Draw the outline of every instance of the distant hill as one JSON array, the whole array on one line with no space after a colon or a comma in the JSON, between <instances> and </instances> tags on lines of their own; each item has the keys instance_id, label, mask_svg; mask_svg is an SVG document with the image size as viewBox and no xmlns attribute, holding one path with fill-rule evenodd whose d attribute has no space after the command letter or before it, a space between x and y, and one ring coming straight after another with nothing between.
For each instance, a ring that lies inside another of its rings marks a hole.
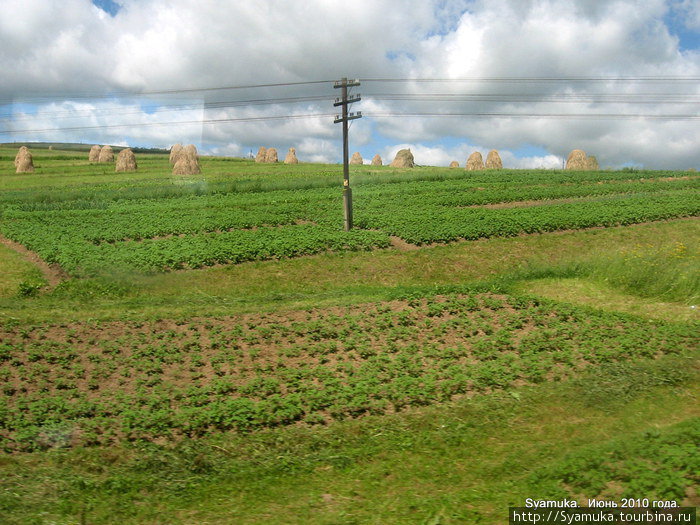
<instances>
[{"instance_id":1,"label":"distant hill","mask_svg":"<svg viewBox=\"0 0 700 525\"><path fill-rule=\"evenodd\" d=\"M52 146L54 150L73 151L89 151L93 144L73 143L45 142L14 142L12 143L0 143L0 146L19 148L19 147L24 146L35 149L47 149ZM155 148L131 147L132 150L136 153L169 153L169 149ZM126 147L110 145L115 152L120 151Z\"/></svg>"}]
</instances>

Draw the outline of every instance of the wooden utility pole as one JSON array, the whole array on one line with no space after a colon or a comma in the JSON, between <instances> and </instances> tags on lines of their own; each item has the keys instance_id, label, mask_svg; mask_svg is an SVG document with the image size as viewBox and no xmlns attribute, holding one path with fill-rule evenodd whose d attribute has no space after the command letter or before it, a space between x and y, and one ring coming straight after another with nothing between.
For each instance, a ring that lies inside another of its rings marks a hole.
<instances>
[{"instance_id":1,"label":"wooden utility pole","mask_svg":"<svg viewBox=\"0 0 700 525\"><path fill-rule=\"evenodd\" d=\"M334 104L335 107L342 106L342 116L336 116L334 123L342 123L343 137L343 193L344 215L344 228L346 232L353 228L352 205L352 195L349 178L349 153L348 130L348 122L362 117L361 112L353 113L348 113L348 107L351 103L360 101L362 97L358 94L348 99L348 87L360 86L360 82L356 80L350 82L344 77L340 81L336 81L334 88L341 88L341 98L337 98Z\"/></svg>"}]
</instances>

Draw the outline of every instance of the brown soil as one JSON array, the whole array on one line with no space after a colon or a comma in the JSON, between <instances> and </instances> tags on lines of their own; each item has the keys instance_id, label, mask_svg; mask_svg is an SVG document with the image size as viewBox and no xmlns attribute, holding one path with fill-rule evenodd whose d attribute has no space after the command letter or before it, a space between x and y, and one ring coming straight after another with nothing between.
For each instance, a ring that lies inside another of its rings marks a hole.
<instances>
[{"instance_id":1,"label":"brown soil","mask_svg":"<svg viewBox=\"0 0 700 525\"><path fill-rule=\"evenodd\" d=\"M406 251L419 250L421 247L417 245L413 244L407 242L401 238L396 236L391 236L390 238L391 246L396 249L400 251Z\"/></svg>"}]
</instances>

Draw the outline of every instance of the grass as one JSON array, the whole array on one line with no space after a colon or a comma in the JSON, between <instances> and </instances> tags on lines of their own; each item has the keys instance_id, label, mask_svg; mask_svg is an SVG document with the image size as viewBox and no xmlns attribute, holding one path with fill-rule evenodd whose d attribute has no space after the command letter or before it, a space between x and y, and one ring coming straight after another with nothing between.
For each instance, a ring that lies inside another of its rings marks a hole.
<instances>
[{"instance_id":1,"label":"grass","mask_svg":"<svg viewBox=\"0 0 700 525\"><path fill-rule=\"evenodd\" d=\"M642 297L621 291L616 287L596 281L577 278L554 278L525 281L519 286L520 290L535 295L546 297L554 300L576 304L582 304L605 310L623 312L643 317L673 321L700 321L700 306L690 305L674 302L666 302Z\"/></svg>"},{"instance_id":2,"label":"grass","mask_svg":"<svg viewBox=\"0 0 700 525\"><path fill-rule=\"evenodd\" d=\"M15 297L19 295L30 295L36 293L40 287L45 284L41 272L30 262L25 259L18 253L6 246L0 244L0 299Z\"/></svg>"}]
</instances>

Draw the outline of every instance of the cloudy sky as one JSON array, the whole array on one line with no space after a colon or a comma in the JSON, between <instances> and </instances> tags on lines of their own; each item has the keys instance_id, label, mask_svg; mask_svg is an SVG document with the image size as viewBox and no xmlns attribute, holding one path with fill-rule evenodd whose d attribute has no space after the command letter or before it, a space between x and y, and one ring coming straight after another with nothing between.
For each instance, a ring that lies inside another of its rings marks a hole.
<instances>
[{"instance_id":1,"label":"cloudy sky","mask_svg":"<svg viewBox=\"0 0 700 525\"><path fill-rule=\"evenodd\" d=\"M571 149L580 148L596 155L603 167L700 168L700 0L354 0L247 1L237 0L0 0L0 142L48 140L167 148L174 142L195 143L204 153L243 156L263 145L276 147L282 155L292 145L301 161L338 162L341 156L340 125L333 125L333 99L339 94L331 81L345 76L361 80L362 101L352 106L365 116L351 123L351 151L360 151L367 162L377 152L387 161L401 147L410 147L419 165L445 165L456 159L463 165L470 152L499 149L506 167L558 167Z\"/></svg>"}]
</instances>

